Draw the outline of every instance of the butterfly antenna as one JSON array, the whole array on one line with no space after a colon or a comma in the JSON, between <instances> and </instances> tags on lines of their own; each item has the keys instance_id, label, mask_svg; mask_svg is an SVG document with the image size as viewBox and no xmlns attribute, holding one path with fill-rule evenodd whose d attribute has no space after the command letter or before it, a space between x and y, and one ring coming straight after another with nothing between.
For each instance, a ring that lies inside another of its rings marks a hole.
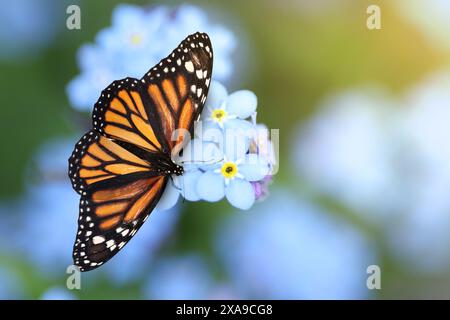
<instances>
[{"instance_id":1,"label":"butterfly antenna","mask_svg":"<svg viewBox=\"0 0 450 320\"><path fill-rule=\"evenodd\" d=\"M180 162L183 164L189 163L187 164L192 163L202 163L215 164L220 162L224 160L224 158L219 159L214 161L210 160L188 161L184 161Z\"/></svg>"}]
</instances>

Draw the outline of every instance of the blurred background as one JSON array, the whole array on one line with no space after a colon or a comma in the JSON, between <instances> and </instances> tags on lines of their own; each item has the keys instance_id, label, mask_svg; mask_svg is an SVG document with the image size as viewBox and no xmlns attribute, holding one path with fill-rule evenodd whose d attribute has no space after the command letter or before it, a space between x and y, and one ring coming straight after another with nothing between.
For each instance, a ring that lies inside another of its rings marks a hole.
<instances>
[{"instance_id":1,"label":"blurred background","mask_svg":"<svg viewBox=\"0 0 450 320\"><path fill-rule=\"evenodd\" d=\"M0 25L1 151L0 182L0 299L240 299L244 298L309 299L450 298L450 60L450 2L443 0L367 0L191 1L131 1L132 7L119 1L0 0ZM225 84L229 90L250 89L258 95L258 121L280 131L279 170L270 187L270 195L247 211L236 210L226 202L181 202L169 211L154 212L137 236L107 265L81 276L81 290L67 290L66 285L78 213L78 195L72 190L67 175L67 160L77 139L89 128L91 109L101 90L113 80L142 74L172 50L189 32L199 30L210 33L215 51L214 78ZM381 272L381 289L368 290L366 283L369 265L379 265ZM77 4L81 10L81 29L69 30L65 22L73 11L65 12L70 4ZM376 4L381 9L381 29L369 30L367 6Z\"/></svg>"}]
</instances>

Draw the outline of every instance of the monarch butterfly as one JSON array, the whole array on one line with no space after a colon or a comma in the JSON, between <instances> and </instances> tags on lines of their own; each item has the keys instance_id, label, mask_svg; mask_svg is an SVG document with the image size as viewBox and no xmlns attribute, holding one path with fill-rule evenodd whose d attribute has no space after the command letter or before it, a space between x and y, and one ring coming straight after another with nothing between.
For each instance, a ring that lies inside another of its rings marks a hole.
<instances>
[{"instance_id":1,"label":"monarch butterfly","mask_svg":"<svg viewBox=\"0 0 450 320\"><path fill-rule=\"evenodd\" d=\"M183 175L183 167L173 161L171 155L181 144L183 137L173 138L173 134L179 129L187 130L192 134L194 122L200 117L208 92L212 71L213 54L210 40L207 34L197 32L184 39L172 53L152 68L141 79L127 78L112 82L101 94L94 107L92 118L93 129L86 133L77 143L69 160L69 176L74 190L81 195L79 209L78 229L73 251L73 260L82 272L97 268L106 262L124 247L146 220L158 202L171 175Z\"/></svg>"}]
</instances>

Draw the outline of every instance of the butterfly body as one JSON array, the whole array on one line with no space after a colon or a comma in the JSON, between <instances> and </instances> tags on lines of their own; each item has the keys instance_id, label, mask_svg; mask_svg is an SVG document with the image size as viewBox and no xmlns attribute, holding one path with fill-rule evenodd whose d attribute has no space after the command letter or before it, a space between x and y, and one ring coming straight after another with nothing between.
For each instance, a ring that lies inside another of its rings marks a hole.
<instances>
[{"instance_id":1,"label":"butterfly body","mask_svg":"<svg viewBox=\"0 0 450 320\"><path fill-rule=\"evenodd\" d=\"M152 68L141 79L127 78L115 81L103 91L94 107L92 118L92 129L78 141L69 160L69 176L74 190L81 194L77 234L73 251L74 263L83 271L88 271L99 267L120 251L136 233L156 206L172 175L180 176L184 173L183 167L174 160L181 150L187 133L192 134L194 121L198 120L203 108L209 88L212 70L212 47L208 36L203 33L197 33L187 37L172 53Z\"/></svg>"}]
</instances>

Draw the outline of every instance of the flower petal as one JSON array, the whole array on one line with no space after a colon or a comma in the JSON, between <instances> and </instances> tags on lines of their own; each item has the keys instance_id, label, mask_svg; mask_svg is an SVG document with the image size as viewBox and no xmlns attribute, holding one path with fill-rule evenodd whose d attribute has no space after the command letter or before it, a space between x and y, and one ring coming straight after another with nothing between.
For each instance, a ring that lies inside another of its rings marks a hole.
<instances>
[{"instance_id":1,"label":"flower petal","mask_svg":"<svg viewBox=\"0 0 450 320\"><path fill-rule=\"evenodd\" d=\"M229 184L226 189L226 198L233 206L243 210L247 210L251 208L251 207L255 201L255 195L254 190L250 182L238 178L234 178L236 179L231 180Z\"/></svg>"},{"instance_id":2,"label":"flower petal","mask_svg":"<svg viewBox=\"0 0 450 320\"><path fill-rule=\"evenodd\" d=\"M207 108L214 109L221 108L221 106L226 99L228 94L226 89L221 83L216 81L212 81L208 92L208 96L205 105L204 109L209 109Z\"/></svg>"},{"instance_id":3,"label":"flower petal","mask_svg":"<svg viewBox=\"0 0 450 320\"><path fill-rule=\"evenodd\" d=\"M163 193L155 209L155 210L162 211L167 210L171 208L176 205L177 202L180 194L178 189L176 188L171 180L169 180Z\"/></svg>"},{"instance_id":4,"label":"flower petal","mask_svg":"<svg viewBox=\"0 0 450 320\"><path fill-rule=\"evenodd\" d=\"M249 148L250 143L250 139L252 132L252 127L251 123L245 120L239 119L233 119L226 122L224 137L224 141L223 146L219 145L219 149L222 149L228 160L235 161L244 157L247 152Z\"/></svg>"},{"instance_id":5,"label":"flower petal","mask_svg":"<svg viewBox=\"0 0 450 320\"><path fill-rule=\"evenodd\" d=\"M236 130L240 130L241 131L247 135L250 135L254 134L255 130L253 127L253 124L249 121L241 119L230 119L225 122L224 127L226 129Z\"/></svg>"},{"instance_id":6,"label":"flower petal","mask_svg":"<svg viewBox=\"0 0 450 320\"><path fill-rule=\"evenodd\" d=\"M207 23L208 18L204 11L201 10L197 7L193 5L187 4L181 4L177 9L177 15L178 23L184 27L188 28L192 28L192 30L187 30L185 29L187 33L192 33L196 31L195 27L203 24Z\"/></svg>"},{"instance_id":7,"label":"flower petal","mask_svg":"<svg viewBox=\"0 0 450 320\"><path fill-rule=\"evenodd\" d=\"M192 139L184 148L182 157L180 157L180 161L189 164L193 164L201 166L210 163L215 163L223 158L223 154L214 143L206 141L202 141L201 139Z\"/></svg>"},{"instance_id":8,"label":"flower petal","mask_svg":"<svg viewBox=\"0 0 450 320\"><path fill-rule=\"evenodd\" d=\"M133 25L137 19L142 18L144 14L143 10L139 6L127 4L120 4L113 10L112 17L112 23L116 26L125 28L129 26L130 24Z\"/></svg>"},{"instance_id":9,"label":"flower petal","mask_svg":"<svg viewBox=\"0 0 450 320\"><path fill-rule=\"evenodd\" d=\"M230 114L236 114L239 118L244 119L252 115L256 111L257 103L257 99L256 95L252 92L248 90L239 90L229 95L226 102L227 106L227 112Z\"/></svg>"},{"instance_id":10,"label":"flower petal","mask_svg":"<svg viewBox=\"0 0 450 320\"><path fill-rule=\"evenodd\" d=\"M208 172L203 173L199 179L198 179L196 191L198 196L203 199L210 202L214 202L218 201L224 197L225 193L224 178L220 174L210 171L206 171Z\"/></svg>"},{"instance_id":11,"label":"flower petal","mask_svg":"<svg viewBox=\"0 0 450 320\"><path fill-rule=\"evenodd\" d=\"M183 197L187 200L192 201L196 201L200 200L200 198L197 193L196 188L199 179L202 175L202 172L198 170L193 170L191 171L185 172L180 178L179 180L180 186L182 190L181 193Z\"/></svg>"},{"instance_id":12,"label":"flower petal","mask_svg":"<svg viewBox=\"0 0 450 320\"><path fill-rule=\"evenodd\" d=\"M256 154L249 154L245 156L244 160L238 167L238 172L244 176L246 180L251 181L257 181L261 180L269 174L269 164L267 160L263 157Z\"/></svg>"},{"instance_id":13,"label":"flower petal","mask_svg":"<svg viewBox=\"0 0 450 320\"><path fill-rule=\"evenodd\" d=\"M218 143L223 140L223 131L220 127L215 121L205 119L203 120L198 122L195 128L195 136L201 138L201 140L206 141L210 141Z\"/></svg>"}]
</instances>

